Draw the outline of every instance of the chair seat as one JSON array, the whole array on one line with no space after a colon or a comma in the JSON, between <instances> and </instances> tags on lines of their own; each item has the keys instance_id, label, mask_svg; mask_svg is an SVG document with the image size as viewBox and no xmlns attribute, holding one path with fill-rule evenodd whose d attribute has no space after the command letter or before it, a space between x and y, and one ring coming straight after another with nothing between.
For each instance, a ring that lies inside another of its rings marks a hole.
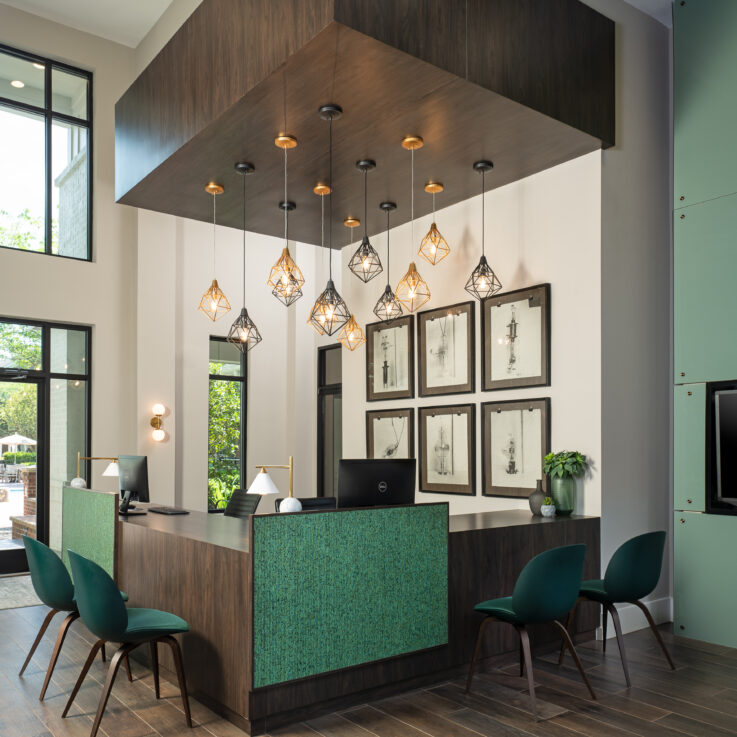
<instances>
[{"instance_id":1,"label":"chair seat","mask_svg":"<svg viewBox=\"0 0 737 737\"><path fill-rule=\"evenodd\" d=\"M474 610L510 623L517 624L524 624L514 610L512 604L512 597L508 596L482 602L474 606Z\"/></svg>"},{"instance_id":2,"label":"chair seat","mask_svg":"<svg viewBox=\"0 0 737 737\"><path fill-rule=\"evenodd\" d=\"M583 581L580 587L579 595L601 603L612 602L611 598L607 593L604 586L604 580L599 579L593 580Z\"/></svg>"},{"instance_id":3,"label":"chair seat","mask_svg":"<svg viewBox=\"0 0 737 737\"><path fill-rule=\"evenodd\" d=\"M129 601L129 596L124 592L121 589L120 593L121 599L125 602ZM73 607L68 609L65 609L65 611L75 611L77 607L76 604L76 593L73 599Z\"/></svg>"},{"instance_id":4,"label":"chair seat","mask_svg":"<svg viewBox=\"0 0 737 737\"><path fill-rule=\"evenodd\" d=\"M132 642L143 641L167 635L185 632L189 631L189 625L185 620L171 613L153 609L141 608L128 608L128 625L124 635L123 642Z\"/></svg>"}]
</instances>

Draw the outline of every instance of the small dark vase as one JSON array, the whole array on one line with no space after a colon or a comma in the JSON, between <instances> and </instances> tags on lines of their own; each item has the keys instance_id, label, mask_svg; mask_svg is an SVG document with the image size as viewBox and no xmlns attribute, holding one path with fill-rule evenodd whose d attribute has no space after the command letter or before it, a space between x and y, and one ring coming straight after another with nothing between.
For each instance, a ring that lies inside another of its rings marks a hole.
<instances>
[{"instance_id":1,"label":"small dark vase","mask_svg":"<svg viewBox=\"0 0 737 737\"><path fill-rule=\"evenodd\" d=\"M534 516L542 516L541 508L545 495L542 489L542 481L538 479L535 491L532 492L529 497L529 504L531 511Z\"/></svg>"}]
</instances>

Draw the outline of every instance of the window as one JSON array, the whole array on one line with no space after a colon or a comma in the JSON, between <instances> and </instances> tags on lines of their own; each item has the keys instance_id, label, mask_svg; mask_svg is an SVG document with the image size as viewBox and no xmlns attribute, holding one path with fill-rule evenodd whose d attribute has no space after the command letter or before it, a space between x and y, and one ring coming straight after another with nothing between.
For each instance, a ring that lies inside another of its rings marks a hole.
<instances>
[{"instance_id":1,"label":"window","mask_svg":"<svg viewBox=\"0 0 737 737\"><path fill-rule=\"evenodd\" d=\"M235 489L240 488L244 473L246 438L246 356L223 338L211 337L209 349L209 412L208 435L208 509L213 510L223 509Z\"/></svg>"},{"instance_id":2,"label":"window","mask_svg":"<svg viewBox=\"0 0 737 737\"><path fill-rule=\"evenodd\" d=\"M92 74L0 45L0 247L11 248L87 260L91 259L91 110Z\"/></svg>"},{"instance_id":3,"label":"window","mask_svg":"<svg viewBox=\"0 0 737 737\"><path fill-rule=\"evenodd\" d=\"M337 485L339 462L342 457L342 345L332 346L318 348L318 416L317 461L317 496L335 496L337 492Z\"/></svg>"}]
</instances>

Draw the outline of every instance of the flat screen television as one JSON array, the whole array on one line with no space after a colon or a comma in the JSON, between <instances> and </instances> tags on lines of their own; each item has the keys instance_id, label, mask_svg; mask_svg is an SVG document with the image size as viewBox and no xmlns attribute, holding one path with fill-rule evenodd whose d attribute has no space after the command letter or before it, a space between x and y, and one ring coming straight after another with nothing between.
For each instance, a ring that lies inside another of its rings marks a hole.
<instances>
[{"instance_id":1,"label":"flat screen television","mask_svg":"<svg viewBox=\"0 0 737 737\"><path fill-rule=\"evenodd\" d=\"M706 449L706 493L707 511L715 513L737 514L737 381L733 382L718 382L707 384Z\"/></svg>"}]
</instances>

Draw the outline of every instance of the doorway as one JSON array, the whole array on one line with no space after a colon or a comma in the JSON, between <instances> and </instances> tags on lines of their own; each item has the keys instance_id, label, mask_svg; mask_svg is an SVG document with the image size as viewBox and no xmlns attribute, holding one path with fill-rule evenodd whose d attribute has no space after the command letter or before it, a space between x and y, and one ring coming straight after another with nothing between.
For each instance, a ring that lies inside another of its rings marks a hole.
<instances>
[{"instance_id":1,"label":"doorway","mask_svg":"<svg viewBox=\"0 0 737 737\"><path fill-rule=\"evenodd\" d=\"M342 345L318 347L318 385L317 389L318 409L317 452L317 495L328 497L337 496L339 462L342 457Z\"/></svg>"}]
</instances>

